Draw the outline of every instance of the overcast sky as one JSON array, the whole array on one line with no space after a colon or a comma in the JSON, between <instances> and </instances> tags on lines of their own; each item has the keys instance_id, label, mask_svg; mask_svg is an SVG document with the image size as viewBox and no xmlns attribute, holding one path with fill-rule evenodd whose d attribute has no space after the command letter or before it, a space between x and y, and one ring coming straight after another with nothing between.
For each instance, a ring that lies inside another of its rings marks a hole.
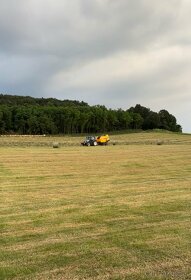
<instances>
[{"instance_id":1,"label":"overcast sky","mask_svg":"<svg viewBox=\"0 0 191 280\"><path fill-rule=\"evenodd\" d=\"M182 125L184 132L191 132L191 1L186 0L55 0L0 0L0 92L4 94L25 95L37 97L52 97L60 99L73 99L87 102L91 105L100 104L110 108L121 108L126 109L138 103L155 111L166 109L177 118L178 123Z\"/></svg>"}]
</instances>

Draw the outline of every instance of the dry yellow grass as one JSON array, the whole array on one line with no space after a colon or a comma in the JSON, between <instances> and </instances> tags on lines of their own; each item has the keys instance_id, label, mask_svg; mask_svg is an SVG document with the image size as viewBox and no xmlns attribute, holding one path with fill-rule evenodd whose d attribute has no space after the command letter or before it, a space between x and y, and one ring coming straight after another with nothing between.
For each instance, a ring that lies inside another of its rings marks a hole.
<instances>
[{"instance_id":1,"label":"dry yellow grass","mask_svg":"<svg viewBox=\"0 0 191 280\"><path fill-rule=\"evenodd\" d=\"M39 140L47 143L42 147L38 147L38 142L32 142L31 137L25 137L25 143L32 143L31 147L23 146L22 138L16 137L11 146L8 136L0 139L0 154L0 247L0 279L101 279L149 279L153 280L170 279L182 280L190 279L191 254L190 247L191 152L191 135L163 134L144 134L113 136L111 141L118 141L119 145L104 147L79 147L80 138L68 138L72 146L67 146L62 138L52 140L46 137ZM168 140L168 144L159 146L148 142L158 140L159 136ZM53 149L51 144L54 140L63 143L59 149ZM122 145L136 140L139 145Z\"/></svg>"}]
</instances>

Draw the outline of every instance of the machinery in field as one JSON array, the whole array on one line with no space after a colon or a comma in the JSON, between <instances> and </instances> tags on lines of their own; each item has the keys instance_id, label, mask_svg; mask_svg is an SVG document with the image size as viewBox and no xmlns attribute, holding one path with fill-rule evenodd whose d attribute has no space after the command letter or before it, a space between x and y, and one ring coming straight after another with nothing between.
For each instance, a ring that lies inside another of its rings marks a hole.
<instances>
[{"instance_id":1,"label":"machinery in field","mask_svg":"<svg viewBox=\"0 0 191 280\"><path fill-rule=\"evenodd\" d=\"M86 146L92 146L103 145L107 145L110 140L109 135L103 135L101 136L96 137L94 136L87 136L83 142L82 141L81 145Z\"/></svg>"},{"instance_id":2,"label":"machinery in field","mask_svg":"<svg viewBox=\"0 0 191 280\"><path fill-rule=\"evenodd\" d=\"M109 136L107 133L106 135L98 136L96 140L98 145L107 145L110 140Z\"/></svg>"},{"instance_id":3,"label":"machinery in field","mask_svg":"<svg viewBox=\"0 0 191 280\"><path fill-rule=\"evenodd\" d=\"M94 136L87 136L83 142L82 141L81 145L86 146L96 146L97 144L96 137Z\"/></svg>"}]
</instances>

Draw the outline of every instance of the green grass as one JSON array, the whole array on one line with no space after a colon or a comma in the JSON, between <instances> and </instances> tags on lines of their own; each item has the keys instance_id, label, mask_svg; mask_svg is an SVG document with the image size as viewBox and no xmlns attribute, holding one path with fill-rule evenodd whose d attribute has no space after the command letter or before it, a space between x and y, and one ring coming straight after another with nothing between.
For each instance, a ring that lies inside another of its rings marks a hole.
<instances>
[{"instance_id":1,"label":"green grass","mask_svg":"<svg viewBox=\"0 0 191 280\"><path fill-rule=\"evenodd\" d=\"M78 145L81 139L73 137L54 138L44 137L35 138L29 137L21 138L0 137L0 144L0 279L93 279L100 280L108 279L165 280L169 279L178 280L190 279L191 275L190 230L191 188L191 135L183 135L153 132L149 133L114 135L110 141L118 144L105 147L82 147ZM50 144L56 140L62 144L60 149L53 149ZM158 138L164 140L164 145L155 145ZM44 143L40 148L38 143Z\"/></svg>"}]
</instances>

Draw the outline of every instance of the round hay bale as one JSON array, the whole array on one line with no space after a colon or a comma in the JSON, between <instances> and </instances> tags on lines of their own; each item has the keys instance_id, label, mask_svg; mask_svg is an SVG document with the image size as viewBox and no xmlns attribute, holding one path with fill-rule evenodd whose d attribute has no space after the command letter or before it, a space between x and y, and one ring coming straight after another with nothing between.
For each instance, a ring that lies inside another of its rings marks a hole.
<instances>
[{"instance_id":1,"label":"round hay bale","mask_svg":"<svg viewBox=\"0 0 191 280\"><path fill-rule=\"evenodd\" d=\"M157 145L161 145L165 143L161 140L158 140L157 143Z\"/></svg>"},{"instance_id":2,"label":"round hay bale","mask_svg":"<svg viewBox=\"0 0 191 280\"><path fill-rule=\"evenodd\" d=\"M53 142L52 146L54 147L52 148L59 148L59 146L60 146L58 142Z\"/></svg>"}]
</instances>

